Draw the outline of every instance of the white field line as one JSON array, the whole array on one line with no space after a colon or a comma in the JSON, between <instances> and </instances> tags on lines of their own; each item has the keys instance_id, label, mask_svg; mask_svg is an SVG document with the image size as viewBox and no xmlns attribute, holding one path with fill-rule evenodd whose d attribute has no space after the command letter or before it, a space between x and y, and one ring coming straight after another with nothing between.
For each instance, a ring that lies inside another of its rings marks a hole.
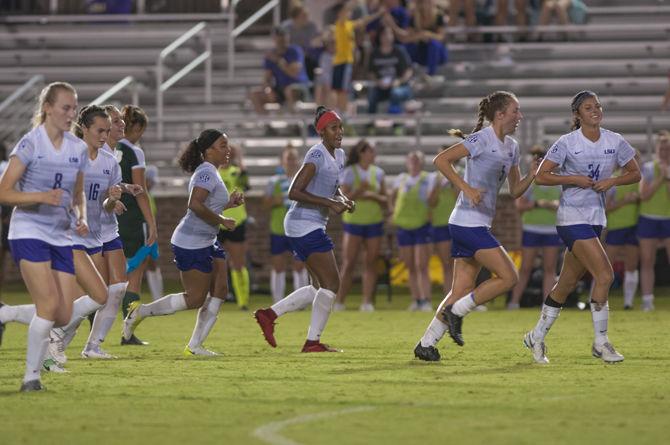
<instances>
[{"instance_id":1,"label":"white field line","mask_svg":"<svg viewBox=\"0 0 670 445\"><path fill-rule=\"evenodd\" d=\"M281 421L273 422L263 425L252 431L254 436L271 445L302 445L285 437L280 434L281 430L286 426L310 422L326 418L330 418L343 415L368 411L374 410L376 407L368 406L359 406L361 407L350 408L337 411L333 411L320 413L316 413L303 415Z\"/></svg>"}]
</instances>

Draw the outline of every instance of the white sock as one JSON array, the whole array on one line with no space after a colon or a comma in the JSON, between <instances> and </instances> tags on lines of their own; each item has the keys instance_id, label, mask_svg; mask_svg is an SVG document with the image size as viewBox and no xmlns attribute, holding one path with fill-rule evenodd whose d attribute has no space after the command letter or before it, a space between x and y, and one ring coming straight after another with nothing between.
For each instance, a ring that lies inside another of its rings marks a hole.
<instances>
[{"instance_id":1,"label":"white sock","mask_svg":"<svg viewBox=\"0 0 670 445\"><path fill-rule=\"evenodd\" d=\"M21 305L15 306L5 305L0 308L0 323L16 322L27 325L31 323L32 319L36 315L35 305L31 304L29 305Z\"/></svg>"},{"instance_id":2,"label":"white sock","mask_svg":"<svg viewBox=\"0 0 670 445\"><path fill-rule=\"evenodd\" d=\"M477 305L474 300L474 295L471 291L470 293L466 295L457 301L452 307L451 312L458 316L463 317L472 311Z\"/></svg>"},{"instance_id":3,"label":"white sock","mask_svg":"<svg viewBox=\"0 0 670 445\"><path fill-rule=\"evenodd\" d=\"M334 302L336 297L336 293L324 288L320 288L317 292L312 305L312 311L310 325L307 336L307 340L318 341L326 325Z\"/></svg>"},{"instance_id":4,"label":"white sock","mask_svg":"<svg viewBox=\"0 0 670 445\"><path fill-rule=\"evenodd\" d=\"M146 273L147 282L153 301L155 301L162 297L164 294L163 279L161 271L159 267L156 267L155 270L147 270Z\"/></svg>"},{"instance_id":5,"label":"white sock","mask_svg":"<svg viewBox=\"0 0 670 445\"><path fill-rule=\"evenodd\" d=\"M28 333L28 343L26 357L26 371L24 377L24 383L33 380L39 380L44 358L49 341L49 332L54 325L54 321L47 320L35 315L30 323Z\"/></svg>"},{"instance_id":6,"label":"white sock","mask_svg":"<svg viewBox=\"0 0 670 445\"><path fill-rule=\"evenodd\" d=\"M590 303L593 324L595 337L595 345L600 346L609 341L607 336L608 326L609 306L607 301L603 304L594 302Z\"/></svg>"},{"instance_id":7,"label":"white sock","mask_svg":"<svg viewBox=\"0 0 670 445\"><path fill-rule=\"evenodd\" d=\"M58 328L67 334L70 333L78 328L82 321L84 319L90 314L99 309L102 305L95 301L87 295L85 295L74 301L73 306L72 316L69 323L61 328Z\"/></svg>"},{"instance_id":8,"label":"white sock","mask_svg":"<svg viewBox=\"0 0 670 445\"><path fill-rule=\"evenodd\" d=\"M97 311L88 340L88 344L97 345L103 342L116 319L120 304L129 282L122 282L108 286L108 297L107 302L102 308Z\"/></svg>"},{"instance_id":9,"label":"white sock","mask_svg":"<svg viewBox=\"0 0 670 445\"><path fill-rule=\"evenodd\" d=\"M274 304L284 298L285 294L285 284L286 274L284 271L280 272L273 270L271 272L271 291Z\"/></svg>"},{"instance_id":10,"label":"white sock","mask_svg":"<svg viewBox=\"0 0 670 445\"><path fill-rule=\"evenodd\" d=\"M306 307L313 302L317 293L317 289L310 285L309 286L305 286L296 290L280 301L272 305L271 309L279 316L289 312L300 310Z\"/></svg>"},{"instance_id":11,"label":"white sock","mask_svg":"<svg viewBox=\"0 0 670 445\"><path fill-rule=\"evenodd\" d=\"M654 299L654 295L652 294L642 295L642 300L643 304L648 305L653 304Z\"/></svg>"},{"instance_id":12,"label":"white sock","mask_svg":"<svg viewBox=\"0 0 670 445\"><path fill-rule=\"evenodd\" d=\"M431 346L435 346L441 339L444 335L448 328L447 324L434 317L428 327L426 331L421 339L421 345L425 347Z\"/></svg>"},{"instance_id":13,"label":"white sock","mask_svg":"<svg viewBox=\"0 0 670 445\"><path fill-rule=\"evenodd\" d=\"M309 274L306 268L304 268L300 271L292 271L294 291L302 287L309 285Z\"/></svg>"},{"instance_id":14,"label":"white sock","mask_svg":"<svg viewBox=\"0 0 670 445\"><path fill-rule=\"evenodd\" d=\"M639 273L636 269L635 271L631 272L626 271L624 275L623 294L624 292L624 306L632 306L639 281Z\"/></svg>"},{"instance_id":15,"label":"white sock","mask_svg":"<svg viewBox=\"0 0 670 445\"><path fill-rule=\"evenodd\" d=\"M198 311L196 323L190 340L188 346L191 350L201 346L204 342L216 321L219 310L223 300L215 297L208 296L203 305Z\"/></svg>"},{"instance_id":16,"label":"white sock","mask_svg":"<svg viewBox=\"0 0 670 445\"><path fill-rule=\"evenodd\" d=\"M168 315L187 309L184 293L179 293L177 294L170 294L155 301L149 304L143 304L138 308L140 317Z\"/></svg>"},{"instance_id":17,"label":"white sock","mask_svg":"<svg viewBox=\"0 0 670 445\"><path fill-rule=\"evenodd\" d=\"M532 332L533 339L540 342L544 341L546 336L553 324L560 314L561 308L550 306L543 304L541 311L540 317L537 324Z\"/></svg>"}]
</instances>

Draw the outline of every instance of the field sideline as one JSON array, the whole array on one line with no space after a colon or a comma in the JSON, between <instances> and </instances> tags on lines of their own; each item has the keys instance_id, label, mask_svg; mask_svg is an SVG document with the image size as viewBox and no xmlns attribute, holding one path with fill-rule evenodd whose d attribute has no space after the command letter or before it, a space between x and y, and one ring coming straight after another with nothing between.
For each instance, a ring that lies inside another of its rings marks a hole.
<instances>
[{"instance_id":1,"label":"field sideline","mask_svg":"<svg viewBox=\"0 0 670 445\"><path fill-rule=\"evenodd\" d=\"M81 444L225 443L230 444L541 444L562 443L655 444L667 441L667 422L670 405L670 348L665 334L670 322L670 289L660 289L656 312L623 311L620 294L615 292L611 301L610 338L627 360L617 365L607 365L589 355L593 331L589 312L565 309L547 339L549 366L535 365L522 343L523 334L536 324L538 308L506 312L500 299L486 313L472 313L464 322L465 347L459 348L447 337L438 345L444 359L438 363L423 363L413 358L412 349L433 315L407 312L408 296L394 296L394 303L380 302L376 313L340 312L332 314L323 341L344 350L344 354L299 354L309 322L309 310L280 318L277 328L278 349L271 349L264 341L250 313L241 312L233 305L225 304L206 346L225 355L212 359L182 357L181 353L194 324L195 311L146 320L137 330L138 336L151 342L147 347L119 347L120 318L104 348L120 358L112 361L86 361L78 357L88 332L87 321L68 350L70 374L44 374L45 393L18 394L25 361L26 326L9 324L0 353L0 441L3 445L54 442ZM3 300L11 304L27 303L27 297L16 285L7 290ZM251 297L256 306L269 304L269 296ZM353 296L348 307L357 307L359 297Z\"/></svg>"}]
</instances>

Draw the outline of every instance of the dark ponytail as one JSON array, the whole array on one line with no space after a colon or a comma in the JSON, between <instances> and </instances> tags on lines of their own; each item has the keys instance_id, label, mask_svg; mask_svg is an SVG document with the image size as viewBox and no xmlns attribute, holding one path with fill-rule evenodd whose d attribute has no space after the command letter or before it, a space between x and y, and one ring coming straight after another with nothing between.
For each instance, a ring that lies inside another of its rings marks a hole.
<instances>
[{"instance_id":1,"label":"dark ponytail","mask_svg":"<svg viewBox=\"0 0 670 445\"><path fill-rule=\"evenodd\" d=\"M316 128L318 122L321 116L330 110L324 106L323 107L322 105L317 107L314 122L314 127Z\"/></svg>"},{"instance_id":2,"label":"dark ponytail","mask_svg":"<svg viewBox=\"0 0 670 445\"><path fill-rule=\"evenodd\" d=\"M82 108L79 113L75 124L73 129L74 133L78 138L83 139L83 128L90 128L94 121L96 117L100 117L105 119L109 119L109 116L105 110L105 109L96 105L89 105Z\"/></svg>"},{"instance_id":3,"label":"dark ponytail","mask_svg":"<svg viewBox=\"0 0 670 445\"><path fill-rule=\"evenodd\" d=\"M218 139L224 134L218 130L212 129L206 129L198 137L190 141L186 148L184 148L178 157L177 161L182 170L188 173L193 173L204 160L204 154Z\"/></svg>"}]
</instances>

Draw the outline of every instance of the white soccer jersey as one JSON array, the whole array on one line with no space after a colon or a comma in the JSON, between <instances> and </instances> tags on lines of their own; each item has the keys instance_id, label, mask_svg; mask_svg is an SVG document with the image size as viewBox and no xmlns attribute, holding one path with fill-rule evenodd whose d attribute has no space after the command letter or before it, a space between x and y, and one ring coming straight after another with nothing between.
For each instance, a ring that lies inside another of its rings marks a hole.
<instances>
[{"instance_id":1,"label":"white soccer jersey","mask_svg":"<svg viewBox=\"0 0 670 445\"><path fill-rule=\"evenodd\" d=\"M323 144L319 143L314 146L306 153L303 164L311 163L315 165L316 171L312 179L305 190L314 195L325 198L333 198L339 186L339 177L344 168L345 152L340 148L335 149L333 157ZM293 201L284 221L285 232L288 237L300 237L320 228L325 228L328 220L329 209L325 207Z\"/></svg>"},{"instance_id":2,"label":"white soccer jersey","mask_svg":"<svg viewBox=\"0 0 670 445\"><path fill-rule=\"evenodd\" d=\"M187 209L186 215L181 220L172 235L171 243L184 249L198 249L208 247L214 244L219 229L219 225L210 225L195 214L191 209ZM188 186L189 197L195 187L206 189L210 193L205 200L204 205L217 215L221 214L229 199L229 193L215 166L208 162L204 162L195 169Z\"/></svg>"},{"instance_id":3,"label":"white soccer jersey","mask_svg":"<svg viewBox=\"0 0 670 445\"><path fill-rule=\"evenodd\" d=\"M72 197L78 173L84 171L87 163L86 144L80 139L68 132L64 133L60 150L54 147L45 130L43 124L28 132L15 146L10 155L18 158L26 168L18 184L20 192L43 192L58 188L63 190L61 204L57 206L43 204L15 207L10 222L9 239L35 239L44 240L55 246L72 246L72 235L71 226L74 222L72 215Z\"/></svg>"},{"instance_id":4,"label":"white soccer jersey","mask_svg":"<svg viewBox=\"0 0 670 445\"><path fill-rule=\"evenodd\" d=\"M621 135L605 129L601 129L599 138L595 143L583 136L583 132L579 129L562 136L553 144L546 156L547 159L558 164L561 175L576 175L587 176L596 181L610 178L616 169L628 163L635 155L634 149L630 145ZM584 224L606 226L605 194L597 192L592 189L585 189L572 185L563 185L557 216L557 226Z\"/></svg>"},{"instance_id":5,"label":"white soccer jersey","mask_svg":"<svg viewBox=\"0 0 670 445\"><path fill-rule=\"evenodd\" d=\"M113 212L106 212L103 207L103 202L106 198L106 193L109 188L120 183L121 183L121 173L119 165L115 157L108 151L100 149L95 160L88 158L86 168L84 174L84 190L87 206L87 220L89 229L89 233L86 237L82 237L73 231L73 244L78 245L82 245L88 248L100 247L103 243L102 236L102 222L103 214L113 214Z\"/></svg>"},{"instance_id":6,"label":"white soccer jersey","mask_svg":"<svg viewBox=\"0 0 670 445\"><path fill-rule=\"evenodd\" d=\"M467 184L476 189L483 190L481 202L476 206L460 191L455 207L450 216L449 223L461 226L470 227L491 226L496 210L497 197L500 189L507 177L511 168L519 165L519 152L518 143L511 136L505 136L504 142L499 139L490 126L468 136L462 143L469 153L466 163L464 179Z\"/></svg>"},{"instance_id":7,"label":"white soccer jersey","mask_svg":"<svg viewBox=\"0 0 670 445\"><path fill-rule=\"evenodd\" d=\"M118 226L118 222L114 212L107 212L103 210L101 217L101 233L100 238L103 244L111 241L119 237ZM105 151L112 155L116 162L118 168L120 173L119 163L121 158L120 156L121 152L111 148L106 142L100 151Z\"/></svg>"}]
</instances>

